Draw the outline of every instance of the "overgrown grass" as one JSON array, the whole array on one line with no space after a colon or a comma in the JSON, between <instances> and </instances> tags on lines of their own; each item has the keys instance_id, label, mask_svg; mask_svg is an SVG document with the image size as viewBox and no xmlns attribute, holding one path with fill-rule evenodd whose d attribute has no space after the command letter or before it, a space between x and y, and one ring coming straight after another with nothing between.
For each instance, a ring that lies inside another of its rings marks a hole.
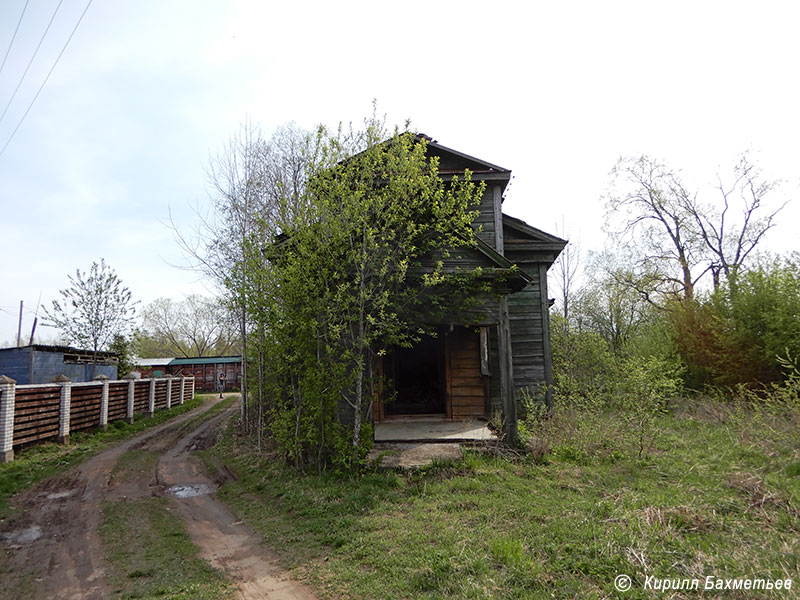
<instances>
[{"instance_id":1,"label":"overgrown grass","mask_svg":"<svg viewBox=\"0 0 800 600\"><path fill-rule=\"evenodd\" d=\"M142 498L133 500L107 501L103 503L102 523L100 531L112 569L106 578L116 598L164 598L192 600L231 598L232 592L223 575L197 556L197 550L185 529L182 520L171 512L168 498ZM125 464L137 465L145 455L137 455Z\"/></svg>"},{"instance_id":2,"label":"overgrown grass","mask_svg":"<svg viewBox=\"0 0 800 600\"><path fill-rule=\"evenodd\" d=\"M223 487L219 494L281 553L295 573L315 585L321 596L333 598L621 598L612 583L618 574L631 575L634 585L625 598L652 598L655 592L642 589L646 577L751 577L793 579L791 591L752 592L678 591L669 598L700 597L713 592L715 598L794 598L800 585L800 441L796 414L731 410L706 401L703 406L682 405L656 418L644 460L638 459L638 449L610 414L593 414L590 426L559 432L557 428L532 434L546 435L541 453L514 460L470 452L461 463L441 464L408 473L381 471L344 479L326 475L300 475L283 467L275 457L257 455L229 430L220 445L208 451L231 466L239 478Z\"/></svg>"},{"instance_id":3,"label":"overgrown grass","mask_svg":"<svg viewBox=\"0 0 800 600\"><path fill-rule=\"evenodd\" d=\"M66 445L50 442L30 446L16 453L14 461L0 465L0 519L7 518L9 510L8 500L15 494L58 472L62 471L92 455L139 432L164 422L200 406L206 398L202 396L197 396L182 405L174 407L169 411L159 409L151 419L138 417L132 425L122 420L110 423L107 431L77 432L70 435L70 444Z\"/></svg>"}]
</instances>

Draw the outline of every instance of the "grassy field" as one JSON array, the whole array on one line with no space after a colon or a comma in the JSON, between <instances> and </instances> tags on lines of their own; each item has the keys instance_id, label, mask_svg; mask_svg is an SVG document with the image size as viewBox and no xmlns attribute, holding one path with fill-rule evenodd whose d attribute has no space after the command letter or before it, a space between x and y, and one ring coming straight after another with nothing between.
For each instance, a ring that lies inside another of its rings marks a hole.
<instances>
[{"instance_id":1,"label":"grassy field","mask_svg":"<svg viewBox=\"0 0 800 600\"><path fill-rule=\"evenodd\" d=\"M800 437L797 411L756 412L710 403L686 403L654 422L644 460L638 460L636 443L611 415L564 415L533 435L535 452L522 457L498 457L470 451L460 463L440 464L412 472L377 471L349 478L295 474L270 455L258 455L229 432L208 459L224 460L239 476L219 492L285 559L296 575L314 585L321 597L336 598L678 598L690 597L739 598L796 598L800 587ZM706 577L791 579L790 591L702 591ZM700 590L660 592L644 588L647 577L700 579ZM613 587L616 576L624 574L632 578L632 589L621 594Z\"/></svg>"}]
</instances>

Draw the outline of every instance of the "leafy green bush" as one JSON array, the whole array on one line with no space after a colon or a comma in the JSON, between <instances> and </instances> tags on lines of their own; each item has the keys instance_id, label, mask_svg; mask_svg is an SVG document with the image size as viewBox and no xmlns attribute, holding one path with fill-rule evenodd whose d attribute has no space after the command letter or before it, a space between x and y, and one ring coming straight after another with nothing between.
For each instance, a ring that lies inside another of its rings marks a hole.
<instances>
[{"instance_id":1,"label":"leafy green bush","mask_svg":"<svg viewBox=\"0 0 800 600\"><path fill-rule=\"evenodd\" d=\"M687 384L698 389L706 385L728 386L762 384L781 381L788 376L778 357L800 356L800 275L800 263L796 252L791 258L777 260L737 274L722 285L714 294L691 301L675 303L669 307L668 315L674 341L687 365Z\"/></svg>"},{"instance_id":2,"label":"leafy green bush","mask_svg":"<svg viewBox=\"0 0 800 600\"><path fill-rule=\"evenodd\" d=\"M628 434L634 439L639 459L641 459L648 443L652 442L655 432L652 425L658 416L665 413L667 400L681 392L681 366L675 362L655 357L629 357L619 364L621 370L617 397L621 414L626 422Z\"/></svg>"},{"instance_id":3,"label":"leafy green bush","mask_svg":"<svg viewBox=\"0 0 800 600\"><path fill-rule=\"evenodd\" d=\"M656 437L653 425L656 418L665 412L668 400L682 391L683 366L679 358L671 354L668 344L643 344L638 347L660 347L662 355L640 354L627 347L616 353L612 352L610 343L593 331L569 327L561 317L554 315L552 333L554 378L553 393L555 406L553 411L547 411L544 404L525 391L518 397L519 413L523 418L519 435L536 461L545 461L548 454L579 464L598 452L619 457L624 454L623 446L631 446L640 459Z\"/></svg>"}]
</instances>

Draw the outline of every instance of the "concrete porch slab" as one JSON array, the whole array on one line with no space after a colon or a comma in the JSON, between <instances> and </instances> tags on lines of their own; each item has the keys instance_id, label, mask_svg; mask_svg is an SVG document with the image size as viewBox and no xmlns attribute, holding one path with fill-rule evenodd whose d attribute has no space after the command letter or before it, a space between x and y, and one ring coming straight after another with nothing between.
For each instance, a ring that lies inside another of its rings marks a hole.
<instances>
[{"instance_id":1,"label":"concrete porch slab","mask_svg":"<svg viewBox=\"0 0 800 600\"><path fill-rule=\"evenodd\" d=\"M374 427L374 442L476 442L496 440L496 436L487 426L486 422L477 420L463 421L431 420L399 420L378 423Z\"/></svg>"}]
</instances>

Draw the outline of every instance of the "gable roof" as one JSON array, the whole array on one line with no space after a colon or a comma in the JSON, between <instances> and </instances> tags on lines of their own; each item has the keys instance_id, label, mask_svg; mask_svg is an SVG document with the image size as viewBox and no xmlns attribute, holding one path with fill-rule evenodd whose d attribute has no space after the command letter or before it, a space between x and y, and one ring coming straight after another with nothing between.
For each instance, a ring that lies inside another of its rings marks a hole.
<instances>
[{"instance_id":1,"label":"gable roof","mask_svg":"<svg viewBox=\"0 0 800 600\"><path fill-rule=\"evenodd\" d=\"M443 157L449 159L454 162L465 163L467 166L460 169L452 168L441 168L440 173L449 171L456 172L463 172L464 168L468 168L472 173L501 173L510 175L511 170L491 163L445 146L439 143L431 137L423 133L417 133L414 138L418 141L424 140L428 142L428 147L439 151L435 154L443 158L442 154L450 156Z\"/></svg>"},{"instance_id":2,"label":"gable roof","mask_svg":"<svg viewBox=\"0 0 800 600\"><path fill-rule=\"evenodd\" d=\"M503 220L504 254L510 259L518 263L541 262L552 264L567 244L567 240L562 239L532 226L519 219L503 214Z\"/></svg>"},{"instance_id":3,"label":"gable roof","mask_svg":"<svg viewBox=\"0 0 800 600\"><path fill-rule=\"evenodd\" d=\"M502 214L503 226L511 230L514 235L509 239L514 240L521 240L532 241L559 247L561 250L568 242L568 241L534 227L525 222L520 219L512 217L506 214Z\"/></svg>"}]
</instances>

